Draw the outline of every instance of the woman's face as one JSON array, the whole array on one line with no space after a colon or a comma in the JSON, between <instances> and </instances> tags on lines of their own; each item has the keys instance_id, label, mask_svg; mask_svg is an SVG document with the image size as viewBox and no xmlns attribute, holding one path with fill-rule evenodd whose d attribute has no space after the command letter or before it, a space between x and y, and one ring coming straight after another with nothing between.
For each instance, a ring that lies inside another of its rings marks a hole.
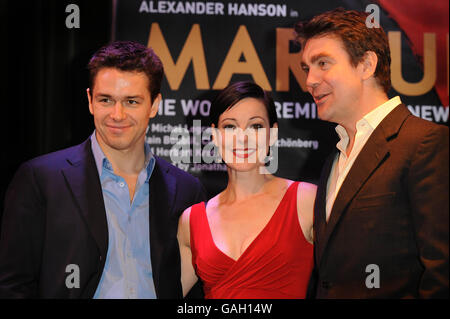
<instances>
[{"instance_id":1,"label":"woman's face","mask_svg":"<svg viewBox=\"0 0 450 319\"><path fill-rule=\"evenodd\" d=\"M248 171L259 167L263 164L269 149L270 143L270 126L267 111L262 101L255 98L245 98L223 113L219 118L217 130L213 130L215 143L218 147L220 155L224 161L230 168L240 171Z\"/></svg>"}]
</instances>

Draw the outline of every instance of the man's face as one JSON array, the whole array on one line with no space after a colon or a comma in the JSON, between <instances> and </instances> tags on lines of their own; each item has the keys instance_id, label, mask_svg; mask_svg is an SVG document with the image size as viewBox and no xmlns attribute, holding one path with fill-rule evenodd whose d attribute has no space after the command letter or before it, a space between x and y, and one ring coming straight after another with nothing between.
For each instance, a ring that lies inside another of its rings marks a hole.
<instances>
[{"instance_id":1,"label":"man's face","mask_svg":"<svg viewBox=\"0 0 450 319\"><path fill-rule=\"evenodd\" d=\"M307 40L302 57L302 69L306 72L307 76L306 84L309 92L313 97L317 107L319 118L323 120L337 123L342 125L346 123L351 123L354 119L362 92L362 69L361 64L355 67L350 63L350 57L344 48L342 41L334 36L325 36L314 38Z\"/></svg>"},{"instance_id":2,"label":"man's face","mask_svg":"<svg viewBox=\"0 0 450 319\"><path fill-rule=\"evenodd\" d=\"M152 103L148 85L148 79L144 72L134 72L124 71L114 68L103 68L97 73L93 87L93 93L88 90L89 109L94 118L97 135L96 136L101 146L123 151L133 150L137 147L142 147L145 140L145 134L148 124L149 119L156 115L161 98L160 94Z\"/></svg>"}]
</instances>

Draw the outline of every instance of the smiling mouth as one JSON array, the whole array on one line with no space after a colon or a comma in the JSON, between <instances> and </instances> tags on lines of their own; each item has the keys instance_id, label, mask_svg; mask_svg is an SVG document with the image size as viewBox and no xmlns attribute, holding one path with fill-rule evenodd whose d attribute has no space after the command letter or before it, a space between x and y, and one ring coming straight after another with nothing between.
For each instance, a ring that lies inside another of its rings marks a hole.
<instances>
[{"instance_id":1,"label":"smiling mouth","mask_svg":"<svg viewBox=\"0 0 450 319\"><path fill-rule=\"evenodd\" d=\"M256 149L251 149L245 148L247 149L233 149L233 153L236 157L241 158L247 158L251 155L256 152Z\"/></svg>"},{"instance_id":2,"label":"smiling mouth","mask_svg":"<svg viewBox=\"0 0 450 319\"><path fill-rule=\"evenodd\" d=\"M107 128L114 133L119 133L131 127L129 126L116 126L106 125Z\"/></svg>"},{"instance_id":3,"label":"smiling mouth","mask_svg":"<svg viewBox=\"0 0 450 319\"><path fill-rule=\"evenodd\" d=\"M325 98L331 93L327 93L327 94L314 95L313 97L315 101L316 105L318 105L324 102Z\"/></svg>"}]
</instances>

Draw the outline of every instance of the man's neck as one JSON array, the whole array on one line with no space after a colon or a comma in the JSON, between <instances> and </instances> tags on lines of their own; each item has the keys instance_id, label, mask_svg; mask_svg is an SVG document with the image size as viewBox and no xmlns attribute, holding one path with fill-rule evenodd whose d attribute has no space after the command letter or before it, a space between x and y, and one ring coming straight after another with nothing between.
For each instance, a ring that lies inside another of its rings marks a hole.
<instances>
[{"instance_id":1,"label":"man's neck","mask_svg":"<svg viewBox=\"0 0 450 319\"><path fill-rule=\"evenodd\" d=\"M349 137L349 142L346 151L347 157L350 154L354 144L357 129L356 128L356 123L362 119L366 115L389 100L389 99L384 91L377 91L379 90L371 92L370 94L365 94L361 97L359 105L355 105L353 109L355 110L354 115L348 122L343 123L339 123L346 131Z\"/></svg>"},{"instance_id":2,"label":"man's neck","mask_svg":"<svg viewBox=\"0 0 450 319\"><path fill-rule=\"evenodd\" d=\"M141 144L135 146L134 148L121 150L114 149L104 143L99 138L98 141L99 145L103 152L111 164L113 169L116 174L123 177L127 176L138 175L144 166L145 162L144 142Z\"/></svg>"}]
</instances>

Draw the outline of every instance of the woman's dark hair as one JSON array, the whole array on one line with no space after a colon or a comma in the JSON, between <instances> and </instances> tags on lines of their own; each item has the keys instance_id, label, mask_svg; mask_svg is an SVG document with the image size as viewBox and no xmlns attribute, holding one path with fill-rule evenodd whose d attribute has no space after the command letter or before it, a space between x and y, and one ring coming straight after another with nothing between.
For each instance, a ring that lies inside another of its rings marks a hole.
<instances>
[{"instance_id":1,"label":"woman's dark hair","mask_svg":"<svg viewBox=\"0 0 450 319\"><path fill-rule=\"evenodd\" d=\"M245 81L241 82L237 82L229 85L218 94L211 104L210 115L211 122L217 127L220 115L232 107L240 101L246 98L254 98L260 100L264 105L267 111L270 127L277 123L277 115L274 102L269 93L265 91L258 85L249 81Z\"/></svg>"}]
</instances>

